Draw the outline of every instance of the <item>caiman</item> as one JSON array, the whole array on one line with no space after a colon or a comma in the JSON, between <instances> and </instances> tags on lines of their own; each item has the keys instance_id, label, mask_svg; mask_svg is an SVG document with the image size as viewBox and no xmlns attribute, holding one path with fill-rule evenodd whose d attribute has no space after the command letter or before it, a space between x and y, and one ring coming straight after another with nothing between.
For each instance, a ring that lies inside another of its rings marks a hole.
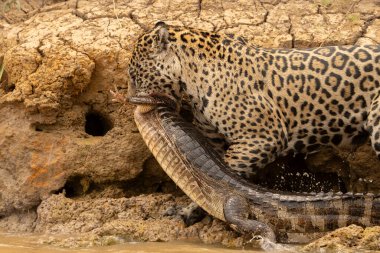
<instances>
[{"instance_id":1,"label":"caiman","mask_svg":"<svg viewBox=\"0 0 380 253\"><path fill-rule=\"evenodd\" d=\"M147 97L131 97L128 101L139 105L134 112L135 121L144 141L160 165L174 182L196 203L211 215L226 222L237 231L246 234L263 236L273 241L288 243L294 243L307 242L335 229L353 224L364 226L380 225L380 196L372 194L332 193L292 193L270 190L251 183L234 174L222 160L203 136L193 126L178 115L166 101L159 101L155 98Z\"/></svg>"}]
</instances>

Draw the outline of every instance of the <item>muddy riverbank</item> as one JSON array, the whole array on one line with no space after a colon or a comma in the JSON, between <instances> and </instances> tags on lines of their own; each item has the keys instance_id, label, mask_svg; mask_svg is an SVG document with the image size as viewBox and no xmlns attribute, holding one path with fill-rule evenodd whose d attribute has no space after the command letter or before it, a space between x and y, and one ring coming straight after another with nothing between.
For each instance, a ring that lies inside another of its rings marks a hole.
<instances>
[{"instance_id":1,"label":"muddy riverbank","mask_svg":"<svg viewBox=\"0 0 380 253\"><path fill-rule=\"evenodd\" d=\"M375 0L350 1L302 0L219 1L144 0L132 1L59 1L19 0L0 3L0 56L4 55L8 81L0 90L0 229L5 232L51 234L78 234L82 236L69 239L55 239L48 243L58 246L85 246L113 238L143 241L168 241L189 239L229 246L243 247L245 240L222 222L207 216L201 218L188 227L182 219L180 210L191 202L161 170L143 143L132 118L133 106L112 102L109 90L116 86L123 92L127 91L127 79L126 69L134 41L144 29L163 19L170 24L183 25L226 33L234 33L245 37L251 44L264 47L312 47L324 45L361 44L378 44L380 36L380 3ZM306 157L293 157L278 161L259 173L258 180L268 187L291 190L328 191L380 192L380 166L370 146L366 144L353 150L337 151L328 149ZM349 228L347 233L354 236L345 236L340 232L327 239L340 247L377 249L380 236L377 229L363 231L355 227L355 233Z\"/></svg>"}]
</instances>

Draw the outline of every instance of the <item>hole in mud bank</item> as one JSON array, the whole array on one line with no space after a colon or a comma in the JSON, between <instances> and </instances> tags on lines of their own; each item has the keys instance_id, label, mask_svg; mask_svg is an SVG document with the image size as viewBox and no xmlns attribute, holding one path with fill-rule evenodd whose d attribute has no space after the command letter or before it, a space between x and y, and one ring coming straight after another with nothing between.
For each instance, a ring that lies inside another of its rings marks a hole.
<instances>
[{"instance_id":1,"label":"hole in mud bank","mask_svg":"<svg viewBox=\"0 0 380 253\"><path fill-rule=\"evenodd\" d=\"M43 125L39 124L35 124L33 127L35 131L39 132L43 132L44 130Z\"/></svg>"},{"instance_id":2,"label":"hole in mud bank","mask_svg":"<svg viewBox=\"0 0 380 253\"><path fill-rule=\"evenodd\" d=\"M106 116L98 112L95 111L91 111L86 114L85 119L85 132L90 135L95 136L102 136L106 135L107 132L112 129L113 125L110 119Z\"/></svg>"},{"instance_id":3,"label":"hole in mud bank","mask_svg":"<svg viewBox=\"0 0 380 253\"><path fill-rule=\"evenodd\" d=\"M69 198L72 198L84 195L90 191L92 187L92 181L87 178L82 176L76 175L78 176L72 176L68 178L63 188L59 191L57 192L65 192L65 196Z\"/></svg>"},{"instance_id":4,"label":"hole in mud bank","mask_svg":"<svg viewBox=\"0 0 380 253\"><path fill-rule=\"evenodd\" d=\"M38 123L32 123L30 126L31 130L38 132L45 132L49 129L51 129L51 126L46 124Z\"/></svg>"},{"instance_id":5,"label":"hole in mud bank","mask_svg":"<svg viewBox=\"0 0 380 253\"><path fill-rule=\"evenodd\" d=\"M4 86L3 88L6 93L13 92L15 89L15 84L11 83L9 84Z\"/></svg>"}]
</instances>

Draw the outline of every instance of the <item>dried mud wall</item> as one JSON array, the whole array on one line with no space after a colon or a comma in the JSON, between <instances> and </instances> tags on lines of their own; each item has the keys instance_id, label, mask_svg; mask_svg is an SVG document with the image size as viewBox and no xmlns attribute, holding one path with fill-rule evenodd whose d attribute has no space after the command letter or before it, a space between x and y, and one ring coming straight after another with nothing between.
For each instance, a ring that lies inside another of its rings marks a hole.
<instances>
[{"instance_id":1,"label":"dried mud wall","mask_svg":"<svg viewBox=\"0 0 380 253\"><path fill-rule=\"evenodd\" d=\"M221 222L207 217L195 225L186 227L181 218L179 210L190 202L160 169L144 145L132 118L133 107L112 102L109 90L118 87L122 92L127 92L127 64L134 42L139 34L159 20L163 20L170 24L182 25L225 33L234 33L244 37L253 45L267 47L316 47L326 45L361 44L378 44L380 40L380 3L375 0L348 1L342 0L265 0L249 1L245 0L217 1L202 0L60 1L20 0L20 8L12 6L0 10L0 56L4 54L9 83L0 89L0 223L0 228L7 231L30 231L56 233L80 233L88 239L54 242L60 244L79 245L93 239L100 243L108 236L134 240L163 241L185 238L199 238L206 242L220 242L227 245L242 245L242 239ZM351 151L337 151L327 150L308 157L306 164L308 168L319 173L334 173L344 184L347 190L380 192L380 164L368 144Z\"/></svg>"}]
</instances>

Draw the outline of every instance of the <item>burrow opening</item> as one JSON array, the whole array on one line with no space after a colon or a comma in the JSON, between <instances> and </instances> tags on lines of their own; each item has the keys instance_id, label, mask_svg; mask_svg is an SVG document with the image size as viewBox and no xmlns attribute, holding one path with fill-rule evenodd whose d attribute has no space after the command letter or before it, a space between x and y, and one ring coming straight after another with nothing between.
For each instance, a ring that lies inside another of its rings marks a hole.
<instances>
[{"instance_id":1,"label":"burrow opening","mask_svg":"<svg viewBox=\"0 0 380 253\"><path fill-rule=\"evenodd\" d=\"M61 189L57 192L61 192L65 191L65 196L69 198L73 198L81 196L91 191L93 187L93 183L86 177L79 175L75 175L69 177L66 182L62 189Z\"/></svg>"},{"instance_id":2,"label":"burrow opening","mask_svg":"<svg viewBox=\"0 0 380 253\"><path fill-rule=\"evenodd\" d=\"M86 114L85 119L85 132L90 135L95 136L102 136L106 135L107 132L113 128L113 126L112 122L109 118L109 117L99 112L95 111L90 111Z\"/></svg>"}]
</instances>

